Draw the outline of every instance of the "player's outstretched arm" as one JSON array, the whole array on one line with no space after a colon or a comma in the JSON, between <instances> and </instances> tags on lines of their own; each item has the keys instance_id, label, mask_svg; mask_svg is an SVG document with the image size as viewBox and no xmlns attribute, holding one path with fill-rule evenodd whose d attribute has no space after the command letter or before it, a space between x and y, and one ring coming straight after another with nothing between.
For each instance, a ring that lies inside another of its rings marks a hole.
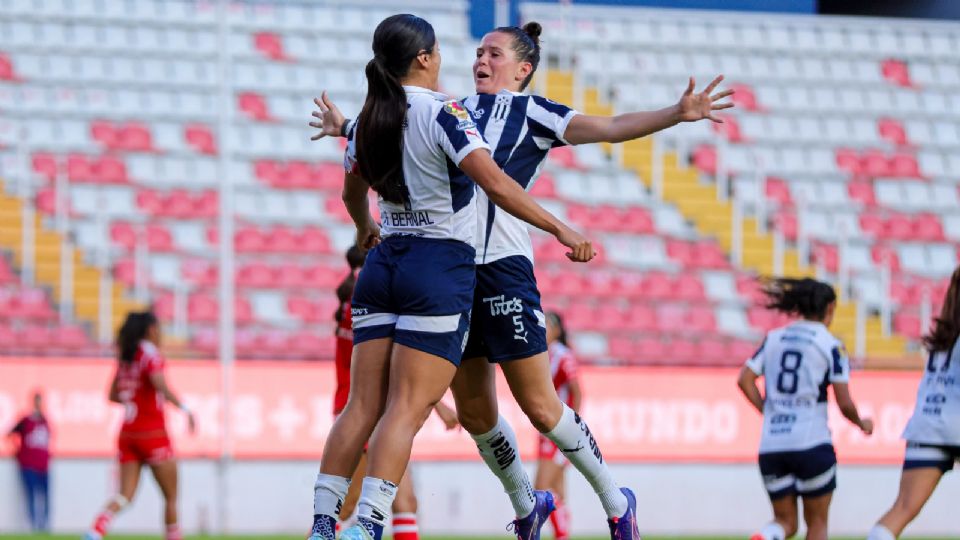
<instances>
[{"instance_id":1,"label":"player's outstretched arm","mask_svg":"<svg viewBox=\"0 0 960 540\"><path fill-rule=\"evenodd\" d=\"M681 122L691 122L706 119L719 123L724 122L712 114L716 111L734 107L733 103L719 101L733 94L733 90L727 90L714 94L713 92L723 79L721 74L711 82L702 93L694 93L695 81L692 76L689 80L689 85L676 104L659 110L635 112L612 116L576 115L570 121L564 134L566 141L573 145L603 142L615 143L640 138L673 126Z\"/></svg>"},{"instance_id":2,"label":"player's outstretched arm","mask_svg":"<svg viewBox=\"0 0 960 540\"><path fill-rule=\"evenodd\" d=\"M743 365L738 378L738 386L743 394L758 412L763 413L764 400L756 383L759 376L748 367Z\"/></svg>"},{"instance_id":3,"label":"player's outstretched arm","mask_svg":"<svg viewBox=\"0 0 960 540\"><path fill-rule=\"evenodd\" d=\"M361 176L347 173L341 197L357 229L357 245L366 250L373 248L380 242L380 229L370 212L368 198L369 185Z\"/></svg>"},{"instance_id":4,"label":"player's outstretched arm","mask_svg":"<svg viewBox=\"0 0 960 540\"><path fill-rule=\"evenodd\" d=\"M574 262L586 262L592 259L596 254L590 241L569 227L543 208L515 181L505 174L493 160L488 150L478 149L469 153L460 163L459 167L481 187L493 203L510 214L552 235L561 243L572 250L565 255Z\"/></svg>"},{"instance_id":5,"label":"player's outstretched arm","mask_svg":"<svg viewBox=\"0 0 960 540\"><path fill-rule=\"evenodd\" d=\"M150 374L149 378L151 383L157 391L161 393L167 401L182 411L187 415L189 430L192 434L195 430L195 418L192 412L172 391L167 384L164 376L162 372L155 372Z\"/></svg>"},{"instance_id":6,"label":"player's outstretched arm","mask_svg":"<svg viewBox=\"0 0 960 540\"><path fill-rule=\"evenodd\" d=\"M853 424L860 428L863 433L867 435L871 435L874 427L872 419L868 418L861 418L857 408L853 400L847 383L833 383L834 391L838 406L842 414Z\"/></svg>"}]
</instances>

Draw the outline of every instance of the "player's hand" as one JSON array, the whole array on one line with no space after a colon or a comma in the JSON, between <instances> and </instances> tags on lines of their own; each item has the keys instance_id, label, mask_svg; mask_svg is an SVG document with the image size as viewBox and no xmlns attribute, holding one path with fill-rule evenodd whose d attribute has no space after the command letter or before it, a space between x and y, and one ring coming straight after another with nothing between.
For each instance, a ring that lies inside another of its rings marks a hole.
<instances>
[{"instance_id":1,"label":"player's hand","mask_svg":"<svg viewBox=\"0 0 960 540\"><path fill-rule=\"evenodd\" d=\"M357 227L357 245L365 250L371 249L380 243L381 239L380 232L380 225L371 219L366 225Z\"/></svg>"},{"instance_id":2,"label":"player's hand","mask_svg":"<svg viewBox=\"0 0 960 540\"><path fill-rule=\"evenodd\" d=\"M869 436L872 435L874 428L874 421L870 418L862 418L860 424L860 428L864 434Z\"/></svg>"},{"instance_id":3,"label":"player's hand","mask_svg":"<svg viewBox=\"0 0 960 540\"><path fill-rule=\"evenodd\" d=\"M732 102L716 103L721 100L735 93L731 88L713 95L715 89L723 79L723 74L713 80L702 92L694 94L695 79L690 77L688 87L678 102L680 122L691 122L706 119L719 123L723 122L721 118L714 117L712 112L734 107Z\"/></svg>"},{"instance_id":4,"label":"player's hand","mask_svg":"<svg viewBox=\"0 0 960 540\"><path fill-rule=\"evenodd\" d=\"M338 108L329 98L325 90L321 95L321 98L314 98L314 102L319 110L312 111L312 116L320 120L310 122L309 126L321 130L310 138L315 141L327 136L340 137L342 126L345 121L345 117Z\"/></svg>"},{"instance_id":5,"label":"player's hand","mask_svg":"<svg viewBox=\"0 0 960 540\"><path fill-rule=\"evenodd\" d=\"M436 412L443 422L447 431L453 430L459 426L458 418L455 411L441 402L438 402L435 408Z\"/></svg>"},{"instance_id":6,"label":"player's hand","mask_svg":"<svg viewBox=\"0 0 960 540\"><path fill-rule=\"evenodd\" d=\"M195 434L196 430L196 423L194 414L192 412L188 412L187 415L188 426L188 430L191 435Z\"/></svg>"},{"instance_id":7,"label":"player's hand","mask_svg":"<svg viewBox=\"0 0 960 540\"><path fill-rule=\"evenodd\" d=\"M566 254L567 258L575 262L589 262L596 254L592 246L592 242L579 233L564 225L555 237L560 243L572 250Z\"/></svg>"}]
</instances>

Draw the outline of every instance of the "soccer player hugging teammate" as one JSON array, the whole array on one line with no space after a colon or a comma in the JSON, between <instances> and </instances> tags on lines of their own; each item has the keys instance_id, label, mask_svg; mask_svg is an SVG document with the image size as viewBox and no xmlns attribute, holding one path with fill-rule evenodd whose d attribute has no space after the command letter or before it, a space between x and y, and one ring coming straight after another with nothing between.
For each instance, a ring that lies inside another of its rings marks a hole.
<instances>
[{"instance_id":1,"label":"soccer player hugging teammate","mask_svg":"<svg viewBox=\"0 0 960 540\"><path fill-rule=\"evenodd\" d=\"M413 438L450 385L463 354L476 282L475 249L477 222L474 181L498 207L549 233L570 249L569 259L586 263L595 255L590 242L541 208L517 183L503 173L491 157L490 147L461 104L437 93L440 62L439 44L431 25L419 17L405 14L388 17L378 25L373 38L374 57L367 65L368 95L355 127L349 130L343 200L356 226L358 245L370 250L353 292L352 309L354 346L349 398L327 438L315 487L311 540L334 540L336 519L364 446L369 439L368 464L360 495L358 524L344 530L341 537L352 540L379 540L399 483L407 467ZM377 192L382 223L373 220L366 197L370 188Z\"/></svg>"},{"instance_id":2,"label":"soccer player hugging teammate","mask_svg":"<svg viewBox=\"0 0 960 540\"><path fill-rule=\"evenodd\" d=\"M160 340L159 322L152 312L135 312L128 315L119 331L117 340L118 366L110 387L109 400L124 406L125 415L118 439L118 459L120 467L119 491L96 518L92 527L84 536L84 540L99 540L105 535L113 517L131 502L137 489L142 466L148 465L162 493L164 500L165 540L181 540L182 536L178 525L177 502L178 480L177 465L171 443L166 430L164 404L168 402L182 410L187 416L190 433L195 429L194 416L168 386L164 375L165 361L159 350Z\"/></svg>"},{"instance_id":3,"label":"soccer player hugging teammate","mask_svg":"<svg viewBox=\"0 0 960 540\"><path fill-rule=\"evenodd\" d=\"M919 513L932 494L943 475L953 469L955 461L960 460L960 266L952 275L939 317L935 321L932 331L923 340L928 353L928 359L918 390L915 410L906 427L902 437L906 440L906 448L898 496L892 507L869 532L868 540L894 540Z\"/></svg>"},{"instance_id":4,"label":"soccer player hugging teammate","mask_svg":"<svg viewBox=\"0 0 960 540\"><path fill-rule=\"evenodd\" d=\"M612 538L621 539L638 538L634 496L631 490L617 486L585 421L560 399L551 381L544 317L533 271L532 243L525 226L485 193L478 192L476 199L479 229L476 239L477 281L469 341L452 388L461 425L473 436L484 461L501 482L518 516L514 526L520 538L535 538L553 504L550 493L535 492L516 451L505 463L498 459L505 445L517 449L516 437L510 425L498 413L492 363L500 365L516 400L534 427L561 448L568 459L593 487L606 513ZM540 63L540 25L533 22L520 27L500 27L485 35L478 50L473 70L477 94L461 100L463 122L475 123L493 149L494 160L522 190L529 190L538 176L549 150L557 146L602 142L621 142L642 137L682 122L706 119L721 122L712 112L734 106L719 101L733 92L712 93L723 77L716 78L702 93L695 93L693 78L676 105L654 111L629 113L611 117L585 115L541 96L522 94ZM324 93L313 115L321 120L310 124L324 135L337 135L350 128L340 112Z\"/></svg>"},{"instance_id":5,"label":"soccer player hugging teammate","mask_svg":"<svg viewBox=\"0 0 960 540\"><path fill-rule=\"evenodd\" d=\"M344 408L348 400L353 344L351 301L358 273L362 267L366 253L354 244L346 251L346 259L350 267L350 272L337 287L336 292L339 302L334 318L337 323L335 360L336 368L336 387L333 412L337 416ZM418 540L417 510L418 502L408 470L397 487L397 494L392 506L392 524L394 540ZM366 471L366 460L364 455L351 478L350 487L340 508L338 528L351 525L355 514L356 505L359 499L361 483ZM458 424L455 412L441 401L435 405L435 410L449 431L454 429Z\"/></svg>"},{"instance_id":6,"label":"soccer player hugging teammate","mask_svg":"<svg viewBox=\"0 0 960 540\"><path fill-rule=\"evenodd\" d=\"M843 344L828 331L836 305L836 294L830 285L809 278L799 279L779 278L768 281L764 290L769 299L768 308L801 317L797 321L769 332L760 348L741 370L738 385L753 406L763 414L763 427L759 452L759 467L773 507L774 520L753 536L751 540L783 540L794 535L798 527L797 496L802 497L808 540L826 540L829 505L836 486L836 458L827 421L827 388L832 384L837 403L843 415L868 435L873 432L873 421L860 417L849 391L850 366ZM765 391L762 395L755 382L760 376L764 377Z\"/></svg>"}]
</instances>

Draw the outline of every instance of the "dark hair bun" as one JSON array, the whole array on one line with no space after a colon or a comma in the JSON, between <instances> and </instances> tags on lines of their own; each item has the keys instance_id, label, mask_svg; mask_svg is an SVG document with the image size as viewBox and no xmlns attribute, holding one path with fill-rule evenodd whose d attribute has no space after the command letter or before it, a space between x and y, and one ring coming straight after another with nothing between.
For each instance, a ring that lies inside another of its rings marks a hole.
<instances>
[{"instance_id":1,"label":"dark hair bun","mask_svg":"<svg viewBox=\"0 0 960 540\"><path fill-rule=\"evenodd\" d=\"M539 38L542 33L542 26L538 22L532 21L527 23L522 26L522 31L531 38L535 44L539 46L540 42Z\"/></svg>"}]
</instances>

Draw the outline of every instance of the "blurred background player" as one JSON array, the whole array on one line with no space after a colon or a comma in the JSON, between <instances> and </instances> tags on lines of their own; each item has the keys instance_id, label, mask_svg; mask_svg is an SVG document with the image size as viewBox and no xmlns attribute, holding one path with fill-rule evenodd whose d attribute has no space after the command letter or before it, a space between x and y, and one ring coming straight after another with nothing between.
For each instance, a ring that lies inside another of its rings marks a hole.
<instances>
[{"instance_id":1,"label":"blurred background player","mask_svg":"<svg viewBox=\"0 0 960 540\"><path fill-rule=\"evenodd\" d=\"M903 437L907 442L898 495L894 504L869 533L868 540L892 540L898 537L904 529L919 513L945 473L953 469L955 461L960 460L960 266L953 273L946 293L940 315L935 321L932 331L924 337L924 344L929 352L928 361L918 390L915 410L904 431Z\"/></svg>"},{"instance_id":2,"label":"blurred background player","mask_svg":"<svg viewBox=\"0 0 960 540\"><path fill-rule=\"evenodd\" d=\"M366 253L354 244L346 253L346 259L350 267L350 272L338 286L336 292L340 304L335 315L337 324L336 337L336 388L334 400L334 415L340 414L345 406L349 395L351 358L353 349L353 333L351 325L351 299L358 272L362 268ZM392 507L392 526L394 538L398 540L418 540L417 509L418 501L408 472L398 486L398 492ZM366 470L366 454L364 453L352 478L349 489L341 507L339 528L350 526L360 493L361 482ZM435 410L449 430L458 426L455 412L441 401L437 403Z\"/></svg>"},{"instance_id":3,"label":"blurred background player","mask_svg":"<svg viewBox=\"0 0 960 540\"><path fill-rule=\"evenodd\" d=\"M827 422L827 387L833 385L838 406L845 417L869 436L873 430L873 421L860 417L849 390L850 365L843 344L828 331L836 306L836 294L830 285L809 278L799 279L778 278L768 281L764 291L769 300L767 308L802 318L784 327L769 332L760 348L740 371L739 387L750 402L763 415L764 421L759 452L759 468L773 507L774 520L753 536L752 540L783 540L794 535L798 528L798 496L802 497L808 540L826 540L829 507L836 484L836 456ZM765 390L762 395L755 382L760 376L764 377Z\"/></svg>"},{"instance_id":4,"label":"blurred background player","mask_svg":"<svg viewBox=\"0 0 960 540\"><path fill-rule=\"evenodd\" d=\"M32 396L32 411L20 419L7 435L12 439L17 439L16 458L22 484L30 526L34 532L49 531L49 471L51 431L47 420L43 412L41 392L37 391Z\"/></svg>"},{"instance_id":5,"label":"blurred background player","mask_svg":"<svg viewBox=\"0 0 960 540\"><path fill-rule=\"evenodd\" d=\"M577 374L577 361L568 344L566 331L560 314L556 312L547 312L546 317L547 328L546 332L551 371L554 386L560 399L579 415L582 402L582 393ZM568 462L556 444L541 434L538 438L538 464L534 485L536 490L546 490L553 493L556 509L550 516L556 540L565 540L569 539L570 517L569 510L565 503L565 473Z\"/></svg>"},{"instance_id":6,"label":"blurred background player","mask_svg":"<svg viewBox=\"0 0 960 540\"><path fill-rule=\"evenodd\" d=\"M187 416L190 433L195 429L194 416L168 386L164 375L165 361L159 350L161 334L157 317L151 312L135 312L127 315L117 337L118 366L110 387L109 400L124 406L124 419L118 438L118 457L120 472L119 491L96 518L91 528L84 536L84 540L99 540L106 534L113 517L133 500L144 463L149 467L163 495L164 506L165 540L181 540L182 536L178 523L177 505L178 475L174 453L166 428L164 406L167 401L182 410Z\"/></svg>"},{"instance_id":7,"label":"blurred background player","mask_svg":"<svg viewBox=\"0 0 960 540\"><path fill-rule=\"evenodd\" d=\"M536 492L522 465L513 428L498 414L493 363L499 364L520 407L535 428L562 448L574 449L598 445L580 417L563 404L552 385L540 295L534 274L532 244L523 221L503 212L482 191L477 194L477 208L480 224L476 239L477 282L469 338L460 368L451 386L462 426L470 433L489 469L501 482L517 514L517 531L525 531L535 523L542 524L543 509L552 503ZM499 27L485 35L477 51L473 67L476 94L459 101L474 117L478 128L493 148L495 162L520 186L528 191L536 181L551 148L573 144L628 141L681 123L707 119L720 123L714 112L732 107L733 103L717 103L733 93L731 89L712 94L723 78L718 76L703 92L695 94L692 77L678 104L658 110L610 116L585 115L543 97L522 94L539 66L541 25L530 21L522 27ZM594 489L606 513L612 536L639 536L636 526L634 493L617 485L600 452L570 451L567 456ZM319 135L343 135L344 117L324 92L314 115L322 121L310 124L323 132ZM513 460L500 460L506 446L513 449Z\"/></svg>"}]
</instances>

